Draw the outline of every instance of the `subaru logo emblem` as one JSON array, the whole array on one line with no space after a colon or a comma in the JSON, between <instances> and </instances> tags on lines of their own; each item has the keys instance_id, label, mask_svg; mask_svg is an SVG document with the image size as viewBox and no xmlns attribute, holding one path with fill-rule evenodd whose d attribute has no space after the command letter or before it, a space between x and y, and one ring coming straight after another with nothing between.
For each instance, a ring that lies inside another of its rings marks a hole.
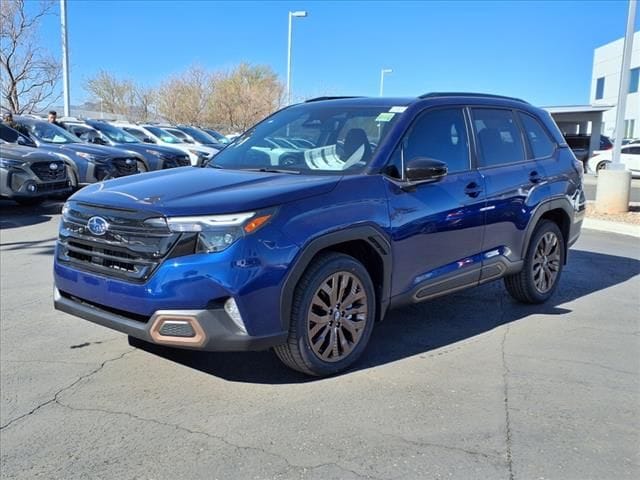
<instances>
[{"instance_id":1,"label":"subaru logo emblem","mask_svg":"<svg viewBox=\"0 0 640 480\"><path fill-rule=\"evenodd\" d=\"M59 167L57 163L50 163L49 165L49 169L53 171L59 170L58 169Z\"/></svg>"},{"instance_id":2,"label":"subaru logo emblem","mask_svg":"<svg viewBox=\"0 0 640 480\"><path fill-rule=\"evenodd\" d=\"M97 236L102 236L107 232L109 225L107 221L101 217L96 216L89 218L87 225L89 231L93 234Z\"/></svg>"},{"instance_id":3,"label":"subaru logo emblem","mask_svg":"<svg viewBox=\"0 0 640 480\"><path fill-rule=\"evenodd\" d=\"M128 165L132 165L134 161L132 160L134 159L129 159L131 158L127 159L126 158L125 163Z\"/></svg>"}]
</instances>

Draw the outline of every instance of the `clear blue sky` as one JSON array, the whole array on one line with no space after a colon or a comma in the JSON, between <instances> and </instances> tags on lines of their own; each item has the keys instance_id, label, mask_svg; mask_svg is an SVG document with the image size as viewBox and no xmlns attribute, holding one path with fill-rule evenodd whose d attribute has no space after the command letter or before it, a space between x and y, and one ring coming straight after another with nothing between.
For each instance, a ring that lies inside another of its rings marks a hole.
<instances>
[{"instance_id":1,"label":"clear blue sky","mask_svg":"<svg viewBox=\"0 0 640 480\"><path fill-rule=\"evenodd\" d=\"M451 90L491 92L522 97L538 105L583 104L588 102L591 77L593 48L624 36L627 1L455 1L451 2L419 1L414 2L360 1L239 2L132 0L128 1L68 0L72 104L89 99L82 87L87 78L102 69L151 85L195 62L213 69L226 69L242 61L270 65L284 80L286 73L287 15L288 10L307 10L310 17L294 20L293 65L293 96L328 94L378 95L380 68L393 68L393 73L385 78L385 95L410 96L430 91ZM59 19L51 16L43 26L43 39L52 52L59 55Z\"/></svg>"}]
</instances>

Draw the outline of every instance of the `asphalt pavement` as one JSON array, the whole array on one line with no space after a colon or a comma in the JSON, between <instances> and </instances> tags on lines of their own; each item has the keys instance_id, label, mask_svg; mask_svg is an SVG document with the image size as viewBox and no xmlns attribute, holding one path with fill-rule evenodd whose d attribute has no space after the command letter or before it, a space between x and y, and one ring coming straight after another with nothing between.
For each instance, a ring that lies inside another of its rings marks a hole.
<instances>
[{"instance_id":1,"label":"asphalt pavement","mask_svg":"<svg viewBox=\"0 0 640 480\"><path fill-rule=\"evenodd\" d=\"M60 203L29 209L0 202L0 466L2 479L363 479L640 479L640 253L637 239L587 230L572 250L557 293L545 306L523 306L512 301L499 282L393 312L376 329L364 358L350 371L334 378L311 379L285 369L270 352L240 353L198 353L156 348L142 350L130 347L124 335L53 310L51 269Z\"/></svg>"}]
</instances>

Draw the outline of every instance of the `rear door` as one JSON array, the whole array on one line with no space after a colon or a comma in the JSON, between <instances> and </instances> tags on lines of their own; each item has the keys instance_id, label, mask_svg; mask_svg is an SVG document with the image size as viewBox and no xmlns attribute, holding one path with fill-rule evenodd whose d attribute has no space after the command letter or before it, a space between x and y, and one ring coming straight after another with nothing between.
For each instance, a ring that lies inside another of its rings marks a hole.
<instances>
[{"instance_id":1,"label":"rear door","mask_svg":"<svg viewBox=\"0 0 640 480\"><path fill-rule=\"evenodd\" d=\"M479 170L483 178L486 193L485 222L485 232L482 246L483 258L483 269L481 281L487 281L500 276L515 262L520 260L527 225L533 211L544 194L546 187L544 167L538 162L528 158L525 138L515 113L512 109L489 107L471 107L471 113Z\"/></svg>"}]
</instances>

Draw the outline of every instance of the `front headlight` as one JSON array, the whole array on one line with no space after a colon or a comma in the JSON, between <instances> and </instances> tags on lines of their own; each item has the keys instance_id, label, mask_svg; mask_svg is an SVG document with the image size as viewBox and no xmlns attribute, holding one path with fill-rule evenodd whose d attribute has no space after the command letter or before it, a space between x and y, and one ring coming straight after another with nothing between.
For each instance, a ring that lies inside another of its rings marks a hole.
<instances>
[{"instance_id":1,"label":"front headlight","mask_svg":"<svg viewBox=\"0 0 640 480\"><path fill-rule=\"evenodd\" d=\"M13 160L2 158L0 156L0 167L6 168L23 166L24 162L19 160Z\"/></svg>"},{"instance_id":2,"label":"front headlight","mask_svg":"<svg viewBox=\"0 0 640 480\"><path fill-rule=\"evenodd\" d=\"M198 240L195 253L211 253L223 251L244 236L253 233L268 223L274 214L274 209L258 212L248 212L235 214L189 217L172 217L167 219L168 228L174 232L193 232L198 233Z\"/></svg>"}]
</instances>

